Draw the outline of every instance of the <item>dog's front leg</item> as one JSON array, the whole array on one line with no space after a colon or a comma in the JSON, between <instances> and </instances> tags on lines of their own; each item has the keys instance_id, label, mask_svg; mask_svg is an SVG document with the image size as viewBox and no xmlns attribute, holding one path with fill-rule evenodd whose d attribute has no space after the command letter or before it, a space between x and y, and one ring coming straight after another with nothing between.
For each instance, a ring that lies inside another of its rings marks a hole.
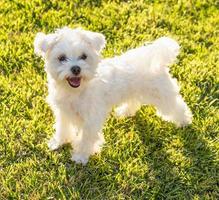
<instances>
[{"instance_id":1,"label":"dog's front leg","mask_svg":"<svg viewBox=\"0 0 219 200\"><path fill-rule=\"evenodd\" d=\"M50 149L51 150L55 150L59 148L62 145L66 143L70 143L73 140L74 132L71 122L69 119L69 118L63 111L59 110L55 112L56 121L55 124L55 132L52 138L49 140L48 145Z\"/></svg>"},{"instance_id":2,"label":"dog's front leg","mask_svg":"<svg viewBox=\"0 0 219 200\"><path fill-rule=\"evenodd\" d=\"M90 156L96 153L99 153L102 145L103 145L104 141L104 138L102 132L100 132L100 131L102 127L102 122L100 121L94 121L92 120L84 123L84 128L82 128L81 132L78 137L78 139L73 141L73 145L74 151L71 159L77 163L81 163L85 165L87 163Z\"/></svg>"}]
</instances>

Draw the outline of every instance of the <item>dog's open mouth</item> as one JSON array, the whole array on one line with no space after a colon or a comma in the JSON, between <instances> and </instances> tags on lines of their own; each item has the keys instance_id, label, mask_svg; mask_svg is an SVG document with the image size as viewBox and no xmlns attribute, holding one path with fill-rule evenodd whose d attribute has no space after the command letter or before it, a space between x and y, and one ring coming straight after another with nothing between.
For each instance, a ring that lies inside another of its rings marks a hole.
<instances>
[{"instance_id":1,"label":"dog's open mouth","mask_svg":"<svg viewBox=\"0 0 219 200\"><path fill-rule=\"evenodd\" d=\"M81 77L68 77L67 80L70 86L76 88L80 86L81 81Z\"/></svg>"}]
</instances>

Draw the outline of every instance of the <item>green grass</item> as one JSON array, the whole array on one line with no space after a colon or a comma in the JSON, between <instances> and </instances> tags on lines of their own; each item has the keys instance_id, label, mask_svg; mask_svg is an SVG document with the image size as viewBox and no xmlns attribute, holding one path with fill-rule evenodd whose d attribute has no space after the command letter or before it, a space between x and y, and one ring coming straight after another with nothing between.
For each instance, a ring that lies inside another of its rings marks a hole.
<instances>
[{"instance_id":1,"label":"green grass","mask_svg":"<svg viewBox=\"0 0 219 200\"><path fill-rule=\"evenodd\" d=\"M212 0L176 1L172 0L164 1L117 1L70 0L66 1L50 0L1 0L0 5L0 170L0 199L137 199L219 199L219 64L218 60L219 50L219 2ZM171 68L171 72L178 80L181 86L181 93L194 114L194 120L192 125L180 129L156 116L154 108L149 106L144 106L137 112L136 116L120 120L110 116L105 124L104 133L106 140L106 144L101 154L92 157L87 166L76 165L70 159L70 147L66 146L56 152L50 152L46 143L54 131L52 127L54 120L51 111L45 101L47 93L46 82L46 75L43 68L43 61L36 57L33 52L33 38L38 31L51 32L56 28L66 26L75 27L82 27L105 34L108 43L103 53L104 57L112 56L161 36L168 35L178 40L181 45L181 52L177 62Z\"/></svg>"}]
</instances>

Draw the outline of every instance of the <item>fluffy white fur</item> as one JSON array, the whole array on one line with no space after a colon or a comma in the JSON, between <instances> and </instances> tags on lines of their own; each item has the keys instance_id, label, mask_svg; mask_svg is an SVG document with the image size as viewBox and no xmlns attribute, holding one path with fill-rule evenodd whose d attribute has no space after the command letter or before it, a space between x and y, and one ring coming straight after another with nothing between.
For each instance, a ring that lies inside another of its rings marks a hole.
<instances>
[{"instance_id":1,"label":"fluffy white fur","mask_svg":"<svg viewBox=\"0 0 219 200\"><path fill-rule=\"evenodd\" d=\"M66 27L51 34L38 33L34 41L35 52L45 60L45 68L48 78L48 86L49 90L48 101L55 115L56 119L55 127L56 131L48 145L51 150L55 150L65 143L71 143L73 148L72 159L78 163L86 164L90 155L99 152L104 140L101 131L104 121L114 105L119 106L115 111L118 116L134 115L142 104L149 104L155 106L159 115L164 119L175 123L180 126L188 125L192 120L192 114L180 94L176 79L172 78L169 72L168 65L174 62L179 52L179 46L177 42L167 37L160 38L144 46L130 50L120 56L108 59L101 60L100 53L106 44L103 34L82 30L84 29L71 29ZM72 67L79 66L81 72L75 76L72 72ZM64 55L63 61L59 57ZM87 57L83 57L84 53Z\"/></svg>"}]
</instances>

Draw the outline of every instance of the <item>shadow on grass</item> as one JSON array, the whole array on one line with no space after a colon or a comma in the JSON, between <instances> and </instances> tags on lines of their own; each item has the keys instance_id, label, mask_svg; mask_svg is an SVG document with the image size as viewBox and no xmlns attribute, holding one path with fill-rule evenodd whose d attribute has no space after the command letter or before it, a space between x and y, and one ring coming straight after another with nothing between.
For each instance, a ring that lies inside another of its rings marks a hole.
<instances>
[{"instance_id":1,"label":"shadow on grass","mask_svg":"<svg viewBox=\"0 0 219 200\"><path fill-rule=\"evenodd\" d=\"M184 128L177 128L169 123L165 122L161 122L160 131L154 123L149 123L143 118L139 116L136 116L134 125L135 129L142 141L148 148L148 153L145 158L155 176L155 179L151 190L155 191L153 196L159 199L192 199L196 195L203 197L216 197L218 190L218 178L219 162L216 163L216 153L209 146L206 139L204 139L204 134L196 129L191 125ZM152 129L151 132L145 133L145 129ZM142 129L144 125L144 129Z\"/></svg>"}]
</instances>

